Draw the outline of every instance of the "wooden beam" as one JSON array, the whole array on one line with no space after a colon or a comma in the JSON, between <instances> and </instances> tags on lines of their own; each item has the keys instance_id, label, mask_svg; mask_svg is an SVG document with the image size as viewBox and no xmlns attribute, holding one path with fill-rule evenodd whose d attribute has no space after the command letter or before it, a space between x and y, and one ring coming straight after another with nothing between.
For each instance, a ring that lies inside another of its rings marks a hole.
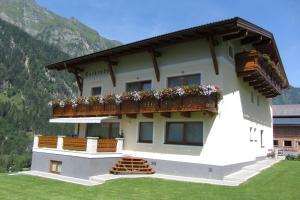
<instances>
[{"instance_id":1,"label":"wooden beam","mask_svg":"<svg viewBox=\"0 0 300 200\"><path fill-rule=\"evenodd\" d=\"M244 45L248 44L253 43L261 42L263 38L261 35L255 35L257 36L253 36L247 37L241 40L241 44Z\"/></svg>"},{"instance_id":2,"label":"wooden beam","mask_svg":"<svg viewBox=\"0 0 300 200\"><path fill-rule=\"evenodd\" d=\"M106 62L108 62L108 66L110 74L111 79L113 84L113 87L116 87L116 79L115 74L113 68L114 65L117 65L117 63L109 60Z\"/></svg>"},{"instance_id":3,"label":"wooden beam","mask_svg":"<svg viewBox=\"0 0 300 200\"><path fill-rule=\"evenodd\" d=\"M142 115L145 117L149 118L153 118L153 113L143 113Z\"/></svg>"},{"instance_id":4,"label":"wooden beam","mask_svg":"<svg viewBox=\"0 0 300 200\"><path fill-rule=\"evenodd\" d=\"M244 30L240 31L239 33L227 35L223 36L223 41L227 41L230 40L243 38L247 36L248 35L248 31Z\"/></svg>"},{"instance_id":5,"label":"wooden beam","mask_svg":"<svg viewBox=\"0 0 300 200\"><path fill-rule=\"evenodd\" d=\"M157 57L160 57L161 55L162 54L154 50L150 50L149 52L150 52L153 64L153 65L155 72L156 78L159 83L160 80L160 73L157 60Z\"/></svg>"},{"instance_id":6,"label":"wooden beam","mask_svg":"<svg viewBox=\"0 0 300 200\"><path fill-rule=\"evenodd\" d=\"M180 112L181 116L188 118L192 117L191 116L191 112L181 112L181 114Z\"/></svg>"},{"instance_id":7,"label":"wooden beam","mask_svg":"<svg viewBox=\"0 0 300 200\"><path fill-rule=\"evenodd\" d=\"M126 114L126 117L131 118L137 118L137 114Z\"/></svg>"},{"instance_id":8,"label":"wooden beam","mask_svg":"<svg viewBox=\"0 0 300 200\"><path fill-rule=\"evenodd\" d=\"M267 39L263 40L259 42L253 44L253 46L260 46L267 45L271 45L272 43L271 39Z\"/></svg>"},{"instance_id":9,"label":"wooden beam","mask_svg":"<svg viewBox=\"0 0 300 200\"><path fill-rule=\"evenodd\" d=\"M163 112L159 114L164 117L169 118L171 117L171 113L169 112Z\"/></svg>"},{"instance_id":10,"label":"wooden beam","mask_svg":"<svg viewBox=\"0 0 300 200\"><path fill-rule=\"evenodd\" d=\"M219 68L217 59L214 45L213 44L213 39L210 35L207 39L208 41L210 52L212 59L214 67L215 73L217 76L219 73Z\"/></svg>"},{"instance_id":11,"label":"wooden beam","mask_svg":"<svg viewBox=\"0 0 300 200\"><path fill-rule=\"evenodd\" d=\"M83 79L80 75L80 72L84 71L83 70L79 68L73 67L72 68L66 65L68 64L64 63L64 67L66 68L69 73L73 73L76 79L77 85L79 90L80 96L82 96L83 90Z\"/></svg>"}]
</instances>

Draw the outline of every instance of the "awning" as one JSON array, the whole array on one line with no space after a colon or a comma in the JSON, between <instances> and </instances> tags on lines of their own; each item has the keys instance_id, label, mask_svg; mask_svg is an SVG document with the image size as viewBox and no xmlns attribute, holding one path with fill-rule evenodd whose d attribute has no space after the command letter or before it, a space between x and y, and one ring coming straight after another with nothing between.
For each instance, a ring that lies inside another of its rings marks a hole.
<instances>
[{"instance_id":1,"label":"awning","mask_svg":"<svg viewBox=\"0 0 300 200\"><path fill-rule=\"evenodd\" d=\"M108 116L104 117L84 117L68 118L54 118L49 120L50 123L101 123L101 121L108 119L112 119L115 117L111 116Z\"/></svg>"}]
</instances>

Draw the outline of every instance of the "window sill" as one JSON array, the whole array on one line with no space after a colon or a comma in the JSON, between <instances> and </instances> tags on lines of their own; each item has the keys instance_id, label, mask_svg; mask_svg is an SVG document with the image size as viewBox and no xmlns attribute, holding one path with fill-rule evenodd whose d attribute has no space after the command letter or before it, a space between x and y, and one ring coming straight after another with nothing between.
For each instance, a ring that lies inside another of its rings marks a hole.
<instances>
[{"instance_id":1,"label":"window sill","mask_svg":"<svg viewBox=\"0 0 300 200\"><path fill-rule=\"evenodd\" d=\"M168 145L174 145L187 146L197 146L201 147L204 145L202 144L189 144L175 143L170 143L166 142L163 144Z\"/></svg>"}]
</instances>

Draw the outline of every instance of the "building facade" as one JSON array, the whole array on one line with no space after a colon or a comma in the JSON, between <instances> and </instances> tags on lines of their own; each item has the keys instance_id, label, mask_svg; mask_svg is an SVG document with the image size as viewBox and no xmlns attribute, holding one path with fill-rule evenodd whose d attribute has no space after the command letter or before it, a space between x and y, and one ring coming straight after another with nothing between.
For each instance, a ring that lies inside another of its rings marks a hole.
<instances>
[{"instance_id":1,"label":"building facade","mask_svg":"<svg viewBox=\"0 0 300 200\"><path fill-rule=\"evenodd\" d=\"M274 143L274 148L280 150L284 154L299 154L300 152L300 105L298 104L290 104L288 105L273 105L273 121Z\"/></svg>"},{"instance_id":2,"label":"building facade","mask_svg":"<svg viewBox=\"0 0 300 200\"><path fill-rule=\"evenodd\" d=\"M156 173L195 177L219 179L259 159L266 157L268 150L273 148L273 142L271 98L280 94L282 89L289 86L274 39L271 33L240 18L226 20L171 33L140 41L47 66L48 69L67 70L75 75L81 95L78 99L52 100L53 116L52 122L65 123L76 123L77 138L69 138L49 136L36 136L33 152L32 170L49 171L49 165L54 169L50 170L64 175L82 178L108 173L120 157L143 158Z\"/></svg>"}]
</instances>

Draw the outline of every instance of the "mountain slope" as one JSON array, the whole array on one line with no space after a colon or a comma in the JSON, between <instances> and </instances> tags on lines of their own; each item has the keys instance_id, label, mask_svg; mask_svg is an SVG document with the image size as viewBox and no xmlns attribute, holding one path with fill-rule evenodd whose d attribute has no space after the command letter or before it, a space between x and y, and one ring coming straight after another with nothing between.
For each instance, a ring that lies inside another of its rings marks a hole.
<instances>
[{"instance_id":1,"label":"mountain slope","mask_svg":"<svg viewBox=\"0 0 300 200\"><path fill-rule=\"evenodd\" d=\"M0 19L0 113L0 171L7 171L9 167L17 165L17 160L20 155L20 163L26 164L30 158L30 145L32 142L32 133L54 133L56 134L67 133L72 130L67 126L54 126L48 123L50 115L50 110L46 107L49 100L57 96L72 96L76 88L74 77L70 74L65 72L46 71L44 66L51 62L69 58L69 56L55 47L49 46L34 38L18 28Z\"/></svg>"},{"instance_id":2,"label":"mountain slope","mask_svg":"<svg viewBox=\"0 0 300 200\"><path fill-rule=\"evenodd\" d=\"M73 18L67 19L57 15L47 9L40 6L33 0L0 0L0 18L17 26L36 38L49 44L58 47L59 49L73 57L95 52L105 49L120 45L121 43L117 41L107 39L101 36L95 31Z\"/></svg>"},{"instance_id":3,"label":"mountain slope","mask_svg":"<svg viewBox=\"0 0 300 200\"><path fill-rule=\"evenodd\" d=\"M291 86L291 87L283 92L283 94L273 99L273 104L300 104L300 88L294 87Z\"/></svg>"}]
</instances>

